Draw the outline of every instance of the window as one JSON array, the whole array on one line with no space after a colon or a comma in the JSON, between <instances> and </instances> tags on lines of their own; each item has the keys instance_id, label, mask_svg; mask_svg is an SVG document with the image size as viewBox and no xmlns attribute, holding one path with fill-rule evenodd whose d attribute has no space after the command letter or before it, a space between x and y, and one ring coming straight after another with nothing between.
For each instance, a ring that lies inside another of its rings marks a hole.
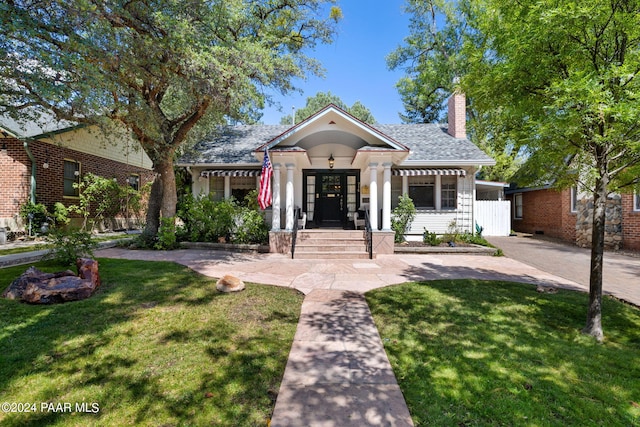
<instances>
[{"instance_id":1,"label":"window","mask_svg":"<svg viewBox=\"0 0 640 427\"><path fill-rule=\"evenodd\" d=\"M68 160L64 159L64 176L63 180L64 184L63 196L78 197L79 195L79 189L73 185L80 183L80 163L72 160Z\"/></svg>"},{"instance_id":2,"label":"window","mask_svg":"<svg viewBox=\"0 0 640 427\"><path fill-rule=\"evenodd\" d=\"M257 188L256 178L251 176L240 176L236 177L230 177L231 194L234 199L241 204L244 204L245 197L253 190Z\"/></svg>"},{"instance_id":3,"label":"window","mask_svg":"<svg viewBox=\"0 0 640 427\"><path fill-rule=\"evenodd\" d=\"M570 204L570 208L572 213L578 212L577 211L577 188L575 187L571 187L570 198L571 196Z\"/></svg>"},{"instance_id":4,"label":"window","mask_svg":"<svg viewBox=\"0 0 640 427\"><path fill-rule=\"evenodd\" d=\"M434 187L435 181L434 176L409 176L409 196L413 201L416 208L429 209L435 209L434 196Z\"/></svg>"},{"instance_id":5,"label":"window","mask_svg":"<svg viewBox=\"0 0 640 427\"><path fill-rule=\"evenodd\" d=\"M127 182L130 187L136 191L140 190L139 189L140 177L136 174L132 174L127 178Z\"/></svg>"},{"instance_id":6,"label":"window","mask_svg":"<svg viewBox=\"0 0 640 427\"><path fill-rule=\"evenodd\" d=\"M216 176L210 178L209 189L209 194L213 201L220 201L224 199L224 177Z\"/></svg>"},{"instance_id":7,"label":"window","mask_svg":"<svg viewBox=\"0 0 640 427\"><path fill-rule=\"evenodd\" d=\"M523 198L521 193L514 195L514 218L518 219L522 219L523 217Z\"/></svg>"},{"instance_id":8,"label":"window","mask_svg":"<svg viewBox=\"0 0 640 427\"><path fill-rule=\"evenodd\" d=\"M634 211L640 211L640 190L636 190L634 194Z\"/></svg>"},{"instance_id":9,"label":"window","mask_svg":"<svg viewBox=\"0 0 640 427\"><path fill-rule=\"evenodd\" d=\"M442 209L457 209L457 190L456 186L457 178L454 176L442 176L441 181L441 205Z\"/></svg>"}]
</instances>

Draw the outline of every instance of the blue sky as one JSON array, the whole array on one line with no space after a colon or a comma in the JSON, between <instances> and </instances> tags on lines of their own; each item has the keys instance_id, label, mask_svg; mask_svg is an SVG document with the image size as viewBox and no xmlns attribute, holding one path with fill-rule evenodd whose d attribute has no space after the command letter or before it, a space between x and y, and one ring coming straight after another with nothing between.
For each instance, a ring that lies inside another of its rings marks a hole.
<instances>
[{"instance_id":1,"label":"blue sky","mask_svg":"<svg viewBox=\"0 0 640 427\"><path fill-rule=\"evenodd\" d=\"M403 12L404 0L342 0L338 3L343 13L343 18L338 25L338 31L333 44L317 46L315 50L308 53L308 56L318 59L325 70L325 78L311 77L304 81L295 81L295 86L302 89L302 93L293 92L285 96L277 96L273 99L278 102L282 111L278 111L278 106L265 108L261 121L265 124L279 124L281 117L291 113L292 107L301 108L305 106L307 98L319 92L329 92L338 96L349 106L358 100L368 108L379 123L401 123L398 113L403 111L401 99L395 87L396 82L405 74L401 71L389 71L386 62L386 56L402 43L404 38L409 34L409 15Z\"/></svg>"}]
</instances>

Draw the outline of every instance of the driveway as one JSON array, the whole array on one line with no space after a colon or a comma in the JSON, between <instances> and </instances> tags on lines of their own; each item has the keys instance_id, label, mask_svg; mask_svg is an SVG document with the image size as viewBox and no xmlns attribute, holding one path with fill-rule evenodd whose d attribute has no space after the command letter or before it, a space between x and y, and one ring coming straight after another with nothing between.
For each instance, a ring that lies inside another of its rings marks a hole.
<instances>
[{"instance_id":1,"label":"driveway","mask_svg":"<svg viewBox=\"0 0 640 427\"><path fill-rule=\"evenodd\" d=\"M580 248L576 246L524 235L515 237L488 237L487 240L494 245L502 249L506 257L516 260L546 272L572 281L578 284L585 290L589 290L590 260L590 249ZM603 286L603 292L640 306L640 257L610 252L605 252L604 259Z\"/></svg>"}]
</instances>

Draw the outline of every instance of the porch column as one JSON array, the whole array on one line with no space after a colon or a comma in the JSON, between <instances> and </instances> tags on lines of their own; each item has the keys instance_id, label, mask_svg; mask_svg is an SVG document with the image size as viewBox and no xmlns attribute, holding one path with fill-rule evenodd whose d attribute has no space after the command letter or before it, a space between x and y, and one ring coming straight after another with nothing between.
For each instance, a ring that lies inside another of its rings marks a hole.
<instances>
[{"instance_id":1,"label":"porch column","mask_svg":"<svg viewBox=\"0 0 640 427\"><path fill-rule=\"evenodd\" d=\"M436 210L441 210L442 208L442 203L441 183L442 179L441 175L435 175L434 195L435 209Z\"/></svg>"},{"instance_id":2,"label":"porch column","mask_svg":"<svg viewBox=\"0 0 640 427\"><path fill-rule=\"evenodd\" d=\"M286 193L286 230L289 231L293 230L294 222L294 184L293 182L294 164L289 164L289 162L286 166L287 170Z\"/></svg>"},{"instance_id":3,"label":"porch column","mask_svg":"<svg viewBox=\"0 0 640 427\"><path fill-rule=\"evenodd\" d=\"M231 189L230 180L230 176L224 176L224 199L226 200L230 199L231 195Z\"/></svg>"},{"instance_id":4,"label":"porch column","mask_svg":"<svg viewBox=\"0 0 640 427\"><path fill-rule=\"evenodd\" d=\"M377 197L378 193L377 186L377 169L378 163L369 163L370 171L370 199L369 214L370 222L372 230L378 230L378 202Z\"/></svg>"},{"instance_id":5,"label":"porch column","mask_svg":"<svg viewBox=\"0 0 640 427\"><path fill-rule=\"evenodd\" d=\"M273 164L272 199L272 231L276 231L280 230L280 170L281 164Z\"/></svg>"},{"instance_id":6,"label":"porch column","mask_svg":"<svg viewBox=\"0 0 640 427\"><path fill-rule=\"evenodd\" d=\"M408 176L404 175L402 177L402 194L404 195L408 195L409 193L409 189Z\"/></svg>"},{"instance_id":7,"label":"porch column","mask_svg":"<svg viewBox=\"0 0 640 427\"><path fill-rule=\"evenodd\" d=\"M382 226L383 231L391 231L391 167L392 163L388 162L382 164L384 168L383 177L383 203Z\"/></svg>"}]
</instances>

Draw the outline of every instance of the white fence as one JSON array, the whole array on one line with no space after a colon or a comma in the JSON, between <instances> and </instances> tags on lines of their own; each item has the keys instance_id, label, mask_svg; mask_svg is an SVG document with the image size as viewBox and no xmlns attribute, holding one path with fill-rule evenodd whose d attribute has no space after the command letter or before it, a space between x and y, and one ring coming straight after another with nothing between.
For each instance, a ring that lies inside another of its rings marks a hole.
<instances>
[{"instance_id":1,"label":"white fence","mask_svg":"<svg viewBox=\"0 0 640 427\"><path fill-rule=\"evenodd\" d=\"M476 200L474 204L474 214L475 222L483 228L483 236L509 236L511 229L511 212L510 201Z\"/></svg>"}]
</instances>

